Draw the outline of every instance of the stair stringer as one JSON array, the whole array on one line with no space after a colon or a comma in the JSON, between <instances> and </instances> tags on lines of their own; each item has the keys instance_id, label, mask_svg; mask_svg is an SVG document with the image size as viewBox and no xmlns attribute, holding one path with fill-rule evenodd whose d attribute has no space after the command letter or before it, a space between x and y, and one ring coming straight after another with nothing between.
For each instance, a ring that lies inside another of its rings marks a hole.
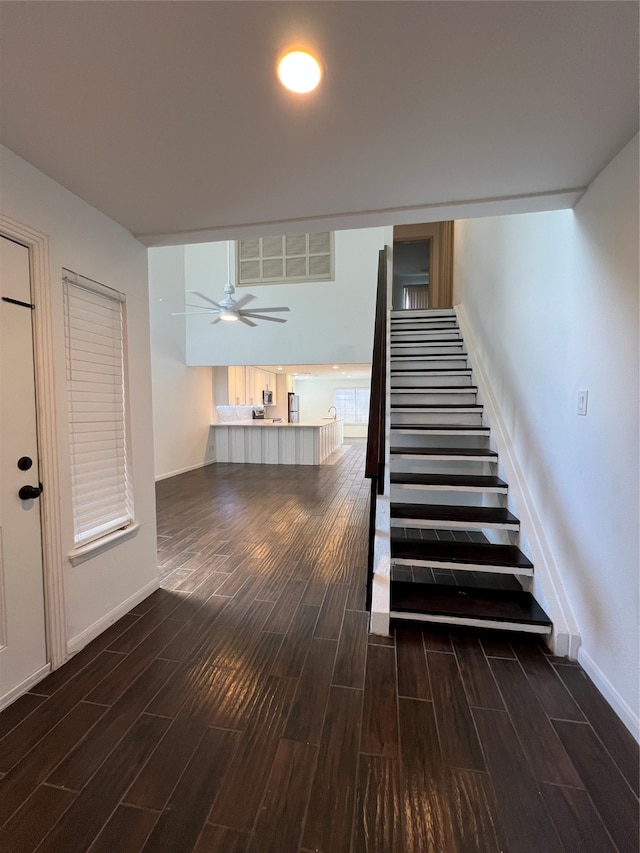
<instances>
[{"instance_id":1,"label":"stair stringer","mask_svg":"<svg viewBox=\"0 0 640 853\"><path fill-rule=\"evenodd\" d=\"M374 545L372 591L369 627L369 633L388 637L390 632L391 586L391 545L390 484L391 386L391 309L387 308L386 317L385 414L384 459L384 493L377 495ZM393 278L393 250L387 252L387 305L391 306L391 290Z\"/></svg>"},{"instance_id":2,"label":"stair stringer","mask_svg":"<svg viewBox=\"0 0 640 853\"><path fill-rule=\"evenodd\" d=\"M515 508L520 521L521 549L535 565L532 593L541 606L548 612L553 623L550 646L554 654L576 660L581 642L581 634L550 545L547 539L532 496L516 455L511 437L502 416L486 369L475 343L475 337L464 306L460 304L454 306L463 338L467 345L468 356L474 379L484 406L484 420L491 428L491 443L499 454L499 467L504 469L504 478L509 483L508 504L510 509Z\"/></svg>"},{"instance_id":3,"label":"stair stringer","mask_svg":"<svg viewBox=\"0 0 640 853\"><path fill-rule=\"evenodd\" d=\"M376 527L374 545L374 569L369 632L376 635L389 636L390 624L391 595L391 555L390 514L390 493L389 488L385 483L385 494L377 496L376 507ZM388 468L384 480L388 479Z\"/></svg>"}]
</instances>

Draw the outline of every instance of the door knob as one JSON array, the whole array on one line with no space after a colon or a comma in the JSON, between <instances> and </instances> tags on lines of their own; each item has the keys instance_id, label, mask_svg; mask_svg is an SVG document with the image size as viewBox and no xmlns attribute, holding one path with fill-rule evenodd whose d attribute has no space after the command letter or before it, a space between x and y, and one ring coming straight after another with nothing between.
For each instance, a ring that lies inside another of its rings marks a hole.
<instances>
[{"instance_id":1,"label":"door knob","mask_svg":"<svg viewBox=\"0 0 640 853\"><path fill-rule=\"evenodd\" d=\"M41 495L42 491L42 483L38 486L25 485L20 488L18 494L19 498L24 501L33 499L37 498Z\"/></svg>"}]
</instances>

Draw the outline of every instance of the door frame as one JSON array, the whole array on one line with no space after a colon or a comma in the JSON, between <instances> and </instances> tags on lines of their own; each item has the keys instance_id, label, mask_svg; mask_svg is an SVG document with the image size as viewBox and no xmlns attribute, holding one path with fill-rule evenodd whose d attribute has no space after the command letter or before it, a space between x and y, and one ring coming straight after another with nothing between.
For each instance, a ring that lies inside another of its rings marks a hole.
<instances>
[{"instance_id":1,"label":"door frame","mask_svg":"<svg viewBox=\"0 0 640 853\"><path fill-rule=\"evenodd\" d=\"M393 243L409 242L416 240L430 240L430 292L429 296L431 308L452 308L453 290L453 233L454 225L453 221L441 221L437 222L421 223L409 225L396 225L393 229Z\"/></svg>"},{"instance_id":2,"label":"door frame","mask_svg":"<svg viewBox=\"0 0 640 853\"><path fill-rule=\"evenodd\" d=\"M54 332L51 299L50 249L48 236L0 213L0 234L26 246L29 251L31 290L36 309L33 313L33 331L38 447L41 479L45 486L41 496L42 557L45 610L45 627L48 661L52 670L61 666L67 659L67 635L64 587L64 564L60 493L60 476L58 460L58 432L56 420L56 394L54 368Z\"/></svg>"}]
</instances>

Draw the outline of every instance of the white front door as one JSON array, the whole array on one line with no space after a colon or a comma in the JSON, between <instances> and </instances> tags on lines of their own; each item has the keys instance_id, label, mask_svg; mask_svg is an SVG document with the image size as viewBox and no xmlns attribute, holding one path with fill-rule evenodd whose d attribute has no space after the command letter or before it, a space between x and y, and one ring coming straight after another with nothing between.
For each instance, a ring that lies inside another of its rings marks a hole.
<instances>
[{"instance_id":1,"label":"white front door","mask_svg":"<svg viewBox=\"0 0 640 853\"><path fill-rule=\"evenodd\" d=\"M28 248L0 236L0 394L0 708L9 703L42 677L47 670L40 507L37 495L39 483L31 297ZM34 487L29 497L28 487Z\"/></svg>"}]
</instances>

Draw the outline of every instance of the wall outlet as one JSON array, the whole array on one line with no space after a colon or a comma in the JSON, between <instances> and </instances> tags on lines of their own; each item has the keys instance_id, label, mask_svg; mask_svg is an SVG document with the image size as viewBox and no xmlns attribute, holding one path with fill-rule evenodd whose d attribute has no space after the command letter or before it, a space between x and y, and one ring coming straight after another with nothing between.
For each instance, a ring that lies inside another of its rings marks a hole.
<instances>
[{"instance_id":1,"label":"wall outlet","mask_svg":"<svg viewBox=\"0 0 640 853\"><path fill-rule=\"evenodd\" d=\"M588 396L588 390L578 390L577 409L577 414L583 416L587 416Z\"/></svg>"}]
</instances>

